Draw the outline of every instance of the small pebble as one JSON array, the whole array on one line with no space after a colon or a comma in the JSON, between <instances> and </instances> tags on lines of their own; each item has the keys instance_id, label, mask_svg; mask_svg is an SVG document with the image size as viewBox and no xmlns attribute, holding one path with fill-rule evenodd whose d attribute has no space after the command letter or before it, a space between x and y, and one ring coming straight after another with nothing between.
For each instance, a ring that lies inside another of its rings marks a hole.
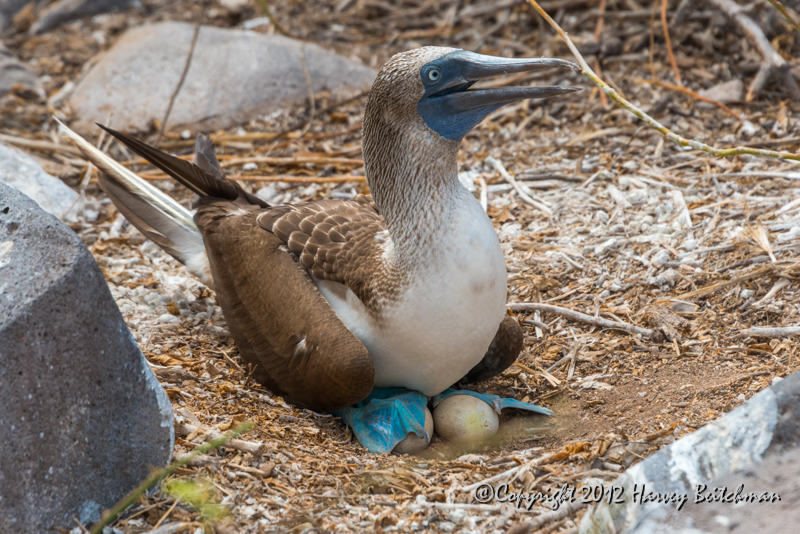
<instances>
[{"instance_id":1,"label":"small pebble","mask_svg":"<svg viewBox=\"0 0 800 534\"><path fill-rule=\"evenodd\" d=\"M660 249L653 257L650 261L654 266L661 267L670 260L670 254L666 250Z\"/></svg>"},{"instance_id":2,"label":"small pebble","mask_svg":"<svg viewBox=\"0 0 800 534\"><path fill-rule=\"evenodd\" d=\"M174 315L166 313L158 317L157 322L161 324L179 323L181 322L180 318Z\"/></svg>"},{"instance_id":3,"label":"small pebble","mask_svg":"<svg viewBox=\"0 0 800 534\"><path fill-rule=\"evenodd\" d=\"M793 226L789 231L778 234L776 238L778 242L784 242L793 240L800 236L800 226Z\"/></svg>"},{"instance_id":4,"label":"small pebble","mask_svg":"<svg viewBox=\"0 0 800 534\"><path fill-rule=\"evenodd\" d=\"M639 169L639 165L636 161L632 160L630 160L623 164L622 167L627 170L631 171L635 171Z\"/></svg>"}]
</instances>

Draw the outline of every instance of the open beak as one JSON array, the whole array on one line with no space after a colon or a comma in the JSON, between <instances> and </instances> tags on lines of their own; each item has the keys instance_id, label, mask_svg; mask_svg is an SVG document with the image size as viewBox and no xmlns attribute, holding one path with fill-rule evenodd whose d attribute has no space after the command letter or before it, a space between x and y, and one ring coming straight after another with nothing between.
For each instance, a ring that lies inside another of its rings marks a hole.
<instances>
[{"instance_id":1,"label":"open beak","mask_svg":"<svg viewBox=\"0 0 800 534\"><path fill-rule=\"evenodd\" d=\"M577 87L547 86L525 86L492 88L471 90L472 85L482 79L515 73L541 70L549 68L565 68L580 72L580 66L566 60L546 58L507 58L482 55L467 51L460 50L447 55L448 63L457 67L458 76L449 81L443 88L430 95L435 98L440 95L448 97L449 103L455 110L465 110L500 105L525 99L550 97L582 90Z\"/></svg>"},{"instance_id":2,"label":"open beak","mask_svg":"<svg viewBox=\"0 0 800 534\"><path fill-rule=\"evenodd\" d=\"M541 58L525 59L495 57L458 50L428 64L421 73L426 87L425 94L418 103L417 110L427 126L444 137L453 141L459 141L486 116L505 104L526 99L538 99L571 93L582 89L577 87L547 86L526 86L471 89L474 84L481 79L508 74L554 68L567 68L574 71L581 71L580 67L574 63L559 59ZM425 74L436 68L441 74L441 80L425 82Z\"/></svg>"}]
</instances>

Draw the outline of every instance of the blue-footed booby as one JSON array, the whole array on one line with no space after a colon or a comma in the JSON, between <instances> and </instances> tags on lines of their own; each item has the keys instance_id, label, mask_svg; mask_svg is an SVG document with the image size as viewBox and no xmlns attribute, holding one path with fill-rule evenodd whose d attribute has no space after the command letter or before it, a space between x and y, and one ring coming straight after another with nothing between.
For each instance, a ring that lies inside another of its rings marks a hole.
<instances>
[{"instance_id":1,"label":"blue-footed booby","mask_svg":"<svg viewBox=\"0 0 800 534\"><path fill-rule=\"evenodd\" d=\"M452 48L426 47L394 55L380 70L367 101L363 126L363 159L371 196L271 206L225 178L208 137L198 137L194 163L184 161L110 128L104 128L131 149L199 195L193 213L69 131L78 148L104 172L99 183L123 215L142 232L214 288L231 334L244 360L256 366L255 379L294 402L320 412L346 408L363 401L376 388L404 388L431 398L460 381L469 382L493 377L513 363L523 347L519 324L506 314L507 275L504 257L495 229L479 203L457 178L457 156L461 139L490 113L509 102L560 95L577 90L570 87L512 87L472 89L477 80L493 76L556 67L579 68L560 59L516 59L487 56ZM408 427L420 436L424 433L414 421Z\"/></svg>"}]
</instances>

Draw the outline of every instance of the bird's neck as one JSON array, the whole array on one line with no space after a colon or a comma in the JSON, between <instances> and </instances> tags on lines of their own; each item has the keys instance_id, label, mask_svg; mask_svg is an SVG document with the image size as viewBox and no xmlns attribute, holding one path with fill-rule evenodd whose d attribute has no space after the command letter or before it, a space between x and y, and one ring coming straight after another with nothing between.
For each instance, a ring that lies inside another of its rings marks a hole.
<instances>
[{"instance_id":1,"label":"bird's neck","mask_svg":"<svg viewBox=\"0 0 800 534\"><path fill-rule=\"evenodd\" d=\"M457 176L457 163L458 143L447 140L430 131L418 131L416 135L410 134L398 127L384 125L379 131L365 132L363 151L367 181L376 204L384 218L396 252L401 259L416 261L422 256L433 254L440 248L442 239L447 239L452 232L451 223L455 211L459 210L470 195L459 182Z\"/></svg>"}]
</instances>

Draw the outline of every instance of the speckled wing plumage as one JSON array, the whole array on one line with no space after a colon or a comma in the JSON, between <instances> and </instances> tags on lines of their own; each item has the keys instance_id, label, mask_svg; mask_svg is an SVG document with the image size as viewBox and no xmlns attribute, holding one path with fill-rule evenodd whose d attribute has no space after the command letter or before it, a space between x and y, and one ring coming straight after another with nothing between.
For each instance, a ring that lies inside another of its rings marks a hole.
<instances>
[{"instance_id":1,"label":"speckled wing plumage","mask_svg":"<svg viewBox=\"0 0 800 534\"><path fill-rule=\"evenodd\" d=\"M262 212L258 217L259 225L282 240L304 268L316 279L341 283L352 291L367 308L378 316L380 304L385 301L397 281L397 276L393 276L391 284L382 258L388 236L384 222L370 196L361 195L354 200L329 200L290 206L278 206ZM377 294L379 288L382 295Z\"/></svg>"},{"instance_id":2,"label":"speckled wing plumage","mask_svg":"<svg viewBox=\"0 0 800 534\"><path fill-rule=\"evenodd\" d=\"M342 322L317 289L307 273L283 248L283 240L259 227L257 219L262 214L257 211L231 216L232 210L238 209L229 202L215 201L208 199L199 204L195 219L203 235L218 298L232 336L244 360L255 365L254 378L275 392L286 395L289 399L312 409L326 411L351 405L361 400L371 391L374 380L374 368L367 349Z\"/></svg>"},{"instance_id":3,"label":"speckled wing plumage","mask_svg":"<svg viewBox=\"0 0 800 534\"><path fill-rule=\"evenodd\" d=\"M246 192L236 183L225 178L209 140L202 137L198 140L194 164L163 152L122 133L106 129L137 153L200 195L195 207L193 230L204 245L207 262L217 296L232 335L244 360L253 365L254 378L271 389L308 408L327 411L352 405L368 395L374 385L374 367L368 351L357 337L345 326L314 284L307 271L285 248L287 244L280 236L259 225L259 217L273 213L276 220L286 213L285 207L271 208L263 201ZM311 243L325 242L321 228L337 229L345 235L375 235L374 231L364 232L364 223L378 224L380 217L369 200L365 199L345 208L336 200L329 206L341 208L331 221L314 231L316 225L302 224L315 238ZM176 224L152 206L146 220L155 212L165 226ZM297 209L323 212L324 203L310 203ZM130 212L143 209L146 199L131 205ZM139 227L143 222L134 216L131 222ZM300 247L296 256L308 257ZM129 194L125 201L141 200ZM185 255L178 251L176 257L182 260Z\"/></svg>"}]
</instances>

